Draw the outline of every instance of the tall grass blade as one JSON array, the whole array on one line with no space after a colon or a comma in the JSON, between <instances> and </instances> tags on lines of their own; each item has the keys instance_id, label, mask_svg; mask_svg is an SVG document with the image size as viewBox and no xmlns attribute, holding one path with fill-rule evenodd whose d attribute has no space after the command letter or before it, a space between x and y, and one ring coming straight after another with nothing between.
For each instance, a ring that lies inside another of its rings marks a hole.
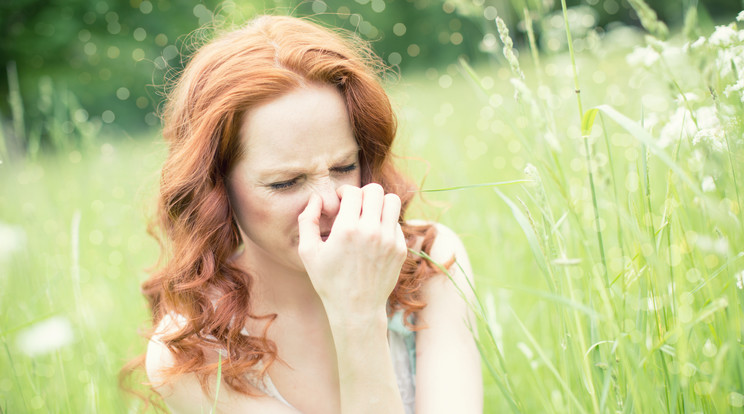
<instances>
[{"instance_id":1,"label":"tall grass blade","mask_svg":"<svg viewBox=\"0 0 744 414\"><path fill-rule=\"evenodd\" d=\"M642 26L648 31L658 37L664 39L669 35L669 31L665 23L659 20L655 11L643 0L628 0L628 2L635 11L641 21Z\"/></svg>"},{"instance_id":2,"label":"tall grass blade","mask_svg":"<svg viewBox=\"0 0 744 414\"><path fill-rule=\"evenodd\" d=\"M8 362L10 366L13 375L13 379L16 385L17 389L17 395L20 395L20 399L22 400L25 411L29 413L29 406L26 400L26 396L23 391L24 389L20 382L20 377L16 369L15 363L11 354L10 349L4 336L0 335L0 340L2 343L6 354L8 358Z\"/></svg>"},{"instance_id":3,"label":"tall grass blade","mask_svg":"<svg viewBox=\"0 0 744 414\"><path fill-rule=\"evenodd\" d=\"M550 301L566 307L583 313L592 319L599 320L603 319L603 316L591 308L587 306L555 293L547 292L537 289L533 289L525 287L515 286L500 286L503 289L519 291L533 295Z\"/></svg>"},{"instance_id":4,"label":"tall grass blade","mask_svg":"<svg viewBox=\"0 0 744 414\"><path fill-rule=\"evenodd\" d=\"M494 187L518 183L525 183L532 182L532 180L526 179L519 179L517 180L512 180L499 182L485 183L476 184L468 185L455 186L442 188L432 189L428 189L412 190L408 192L443 192L457 190L477 188L490 187Z\"/></svg>"},{"instance_id":5,"label":"tall grass blade","mask_svg":"<svg viewBox=\"0 0 744 414\"><path fill-rule=\"evenodd\" d=\"M4 127L3 123L2 116L0 116L0 164L8 160L9 155L8 152L8 147L6 141Z\"/></svg>"},{"instance_id":6,"label":"tall grass blade","mask_svg":"<svg viewBox=\"0 0 744 414\"><path fill-rule=\"evenodd\" d=\"M582 118L581 131L583 137L588 137L591 133L596 116L598 112L598 108L592 108L585 112Z\"/></svg>"},{"instance_id":7,"label":"tall grass blade","mask_svg":"<svg viewBox=\"0 0 744 414\"><path fill-rule=\"evenodd\" d=\"M212 409L211 409L210 413L213 414L217 413L217 406L220 388L221 384L222 364L222 353L218 351L218 365L216 382L215 393Z\"/></svg>"},{"instance_id":8,"label":"tall grass blade","mask_svg":"<svg viewBox=\"0 0 744 414\"><path fill-rule=\"evenodd\" d=\"M605 287L609 287L610 285L607 262L605 252L604 244L600 222L598 205L596 191L593 174L593 170L592 153L589 144L589 137L598 111L595 107L585 112L582 118L582 139L584 143L586 160L593 206L595 225L595 230L598 242L598 246L603 267L603 271Z\"/></svg>"},{"instance_id":9,"label":"tall grass blade","mask_svg":"<svg viewBox=\"0 0 744 414\"><path fill-rule=\"evenodd\" d=\"M502 394L506 399L513 413L521 413L522 411L517 404L511 397L509 392L503 383L503 376L497 373L495 369L491 363L489 359L489 355L484 348L482 342L476 339L475 343L483 361L489 373L494 380Z\"/></svg>"},{"instance_id":10,"label":"tall grass blade","mask_svg":"<svg viewBox=\"0 0 744 414\"><path fill-rule=\"evenodd\" d=\"M546 259L536 235L532 228L529 220L516 204L503 193L496 188L493 189L497 194L507 205L510 209L512 214L521 228L526 237L537 263L547 280L549 286L553 289L553 284L550 278L551 273Z\"/></svg>"},{"instance_id":11,"label":"tall grass blade","mask_svg":"<svg viewBox=\"0 0 744 414\"><path fill-rule=\"evenodd\" d=\"M565 0L561 0L561 5L564 19L564 23L567 39L567 44L571 60L573 75L574 85L578 106L578 113L581 121L583 121L583 109L581 99L580 89L578 79L577 67L575 59L572 36L568 21L569 21L568 12Z\"/></svg>"},{"instance_id":12,"label":"tall grass blade","mask_svg":"<svg viewBox=\"0 0 744 414\"><path fill-rule=\"evenodd\" d=\"M8 98L12 116L13 124L13 132L15 136L15 141L21 145L25 144L26 139L25 132L24 112L16 63L13 61L9 61L6 66L7 72L9 92Z\"/></svg>"},{"instance_id":13,"label":"tall grass blade","mask_svg":"<svg viewBox=\"0 0 744 414\"><path fill-rule=\"evenodd\" d=\"M515 319L542 361L558 382L574 404L580 413L586 413L586 410L572 391L570 387L561 376L545 352L514 311L512 309L512 315Z\"/></svg>"},{"instance_id":14,"label":"tall grass blade","mask_svg":"<svg viewBox=\"0 0 744 414\"><path fill-rule=\"evenodd\" d=\"M694 193L702 198L705 197L698 185L696 185L683 169L661 148L657 145L653 137L643 128L637 123L608 105L605 104L595 107L600 111L606 115L622 127L636 139L648 147L648 149L670 168Z\"/></svg>"}]
</instances>

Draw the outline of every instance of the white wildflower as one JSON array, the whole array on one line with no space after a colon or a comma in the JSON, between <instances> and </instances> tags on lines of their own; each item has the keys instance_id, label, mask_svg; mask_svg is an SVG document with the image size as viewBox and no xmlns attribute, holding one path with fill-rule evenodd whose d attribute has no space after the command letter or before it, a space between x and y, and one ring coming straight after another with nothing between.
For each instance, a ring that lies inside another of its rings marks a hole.
<instances>
[{"instance_id":1,"label":"white wildflower","mask_svg":"<svg viewBox=\"0 0 744 414\"><path fill-rule=\"evenodd\" d=\"M714 238L706 235L698 235L694 241L695 245L700 249L704 251L715 253L722 255L727 254L729 249L729 244L727 239L723 237Z\"/></svg>"},{"instance_id":2,"label":"white wildflower","mask_svg":"<svg viewBox=\"0 0 744 414\"><path fill-rule=\"evenodd\" d=\"M650 131L654 129L658 125L661 123L661 119L658 113L654 112L649 113L644 115L642 125L646 130Z\"/></svg>"},{"instance_id":3,"label":"white wildflower","mask_svg":"<svg viewBox=\"0 0 744 414\"><path fill-rule=\"evenodd\" d=\"M725 149L725 139L723 130L719 127L710 128L702 129L696 132L693 138L692 143L693 145L697 145L701 143L705 143L707 145L713 150L719 152L723 152Z\"/></svg>"},{"instance_id":4,"label":"white wildflower","mask_svg":"<svg viewBox=\"0 0 744 414\"><path fill-rule=\"evenodd\" d=\"M712 105L699 107L695 112L695 114L699 128L709 128L720 127L720 123L717 114L717 109Z\"/></svg>"},{"instance_id":5,"label":"white wildflower","mask_svg":"<svg viewBox=\"0 0 744 414\"><path fill-rule=\"evenodd\" d=\"M691 47L690 48L694 50L699 48L703 46L705 44L706 40L706 38L702 36L701 36L689 46Z\"/></svg>"},{"instance_id":6,"label":"white wildflower","mask_svg":"<svg viewBox=\"0 0 744 414\"><path fill-rule=\"evenodd\" d=\"M653 64L657 62L660 57L660 55L654 48L650 46L644 47L635 47L631 53L626 56L626 60L629 65L633 66L637 66L641 65L647 68L652 66Z\"/></svg>"},{"instance_id":7,"label":"white wildflower","mask_svg":"<svg viewBox=\"0 0 744 414\"><path fill-rule=\"evenodd\" d=\"M18 334L16 341L18 348L25 354L31 357L47 354L69 344L73 341L73 332L71 323L66 317L60 316L55 316L37 323L25 329Z\"/></svg>"},{"instance_id":8,"label":"white wildflower","mask_svg":"<svg viewBox=\"0 0 744 414\"><path fill-rule=\"evenodd\" d=\"M716 187L714 180L711 176L705 176L701 184L702 190L704 192L711 192L715 191Z\"/></svg>"},{"instance_id":9,"label":"white wildflower","mask_svg":"<svg viewBox=\"0 0 744 414\"><path fill-rule=\"evenodd\" d=\"M668 43L661 40L655 37L650 35L646 35L645 38L646 43L654 50L658 52L659 53L661 53L669 47Z\"/></svg>"},{"instance_id":10,"label":"white wildflower","mask_svg":"<svg viewBox=\"0 0 744 414\"><path fill-rule=\"evenodd\" d=\"M744 10L742 11L737 15L736 20L739 21L744 21Z\"/></svg>"},{"instance_id":11,"label":"white wildflower","mask_svg":"<svg viewBox=\"0 0 744 414\"><path fill-rule=\"evenodd\" d=\"M693 92L686 92L683 94L678 94L676 98L675 97L675 101L677 105L684 105L687 103L695 103L701 101L701 99L699 95Z\"/></svg>"},{"instance_id":12,"label":"white wildflower","mask_svg":"<svg viewBox=\"0 0 744 414\"><path fill-rule=\"evenodd\" d=\"M736 284L737 288L741 290L744 289L744 270L742 270L735 275Z\"/></svg>"},{"instance_id":13,"label":"white wildflower","mask_svg":"<svg viewBox=\"0 0 744 414\"><path fill-rule=\"evenodd\" d=\"M723 79L731 75L740 78L744 77L744 47L739 46L739 47L726 48L719 50L716 60L716 65L719 70L719 77ZM736 72L734 72L734 68L738 68Z\"/></svg>"},{"instance_id":14,"label":"white wildflower","mask_svg":"<svg viewBox=\"0 0 744 414\"><path fill-rule=\"evenodd\" d=\"M715 46L722 47L726 47L734 45L738 40L738 35L736 30L730 25L725 26L716 26L714 33L710 36L709 40L710 44Z\"/></svg>"},{"instance_id":15,"label":"white wildflower","mask_svg":"<svg viewBox=\"0 0 744 414\"><path fill-rule=\"evenodd\" d=\"M695 119L697 122L697 128L695 122L689 112L686 105L680 104L675 111L663 125L659 135L658 145L664 148L677 141L681 138L693 137L697 134L699 130L714 129L721 130L721 126L714 106L704 106L694 111ZM711 146L717 149L724 148L719 144L723 138L723 133L710 131L710 137L706 136L699 137L702 138L716 139L710 142ZM653 125L651 113L644 121L644 126L648 124ZM692 98L694 95L685 95Z\"/></svg>"},{"instance_id":16,"label":"white wildflower","mask_svg":"<svg viewBox=\"0 0 744 414\"><path fill-rule=\"evenodd\" d=\"M524 174L526 175L527 179L531 180L530 186L538 186L541 180L540 177L539 172L536 167L532 164L531 163L527 163L524 170Z\"/></svg>"},{"instance_id":17,"label":"white wildflower","mask_svg":"<svg viewBox=\"0 0 744 414\"><path fill-rule=\"evenodd\" d=\"M741 93L744 88L744 79L739 79L736 83L729 85L725 88L723 92L726 97L728 97L734 92L738 92L740 93L742 102L744 102L744 94Z\"/></svg>"},{"instance_id":18,"label":"white wildflower","mask_svg":"<svg viewBox=\"0 0 744 414\"><path fill-rule=\"evenodd\" d=\"M672 143L677 142L680 138L684 138L695 135L696 130L695 125L691 118L685 106L679 106L671 116L667 122L662 128L659 135L658 145L663 148L667 147Z\"/></svg>"},{"instance_id":19,"label":"white wildflower","mask_svg":"<svg viewBox=\"0 0 744 414\"><path fill-rule=\"evenodd\" d=\"M674 46L669 43L661 52L662 56L667 59L667 63L674 62L682 57L686 52L683 47Z\"/></svg>"},{"instance_id":20,"label":"white wildflower","mask_svg":"<svg viewBox=\"0 0 744 414\"><path fill-rule=\"evenodd\" d=\"M12 254L22 249L26 241L26 233L22 227L5 224L0 221L0 261L6 260Z\"/></svg>"}]
</instances>

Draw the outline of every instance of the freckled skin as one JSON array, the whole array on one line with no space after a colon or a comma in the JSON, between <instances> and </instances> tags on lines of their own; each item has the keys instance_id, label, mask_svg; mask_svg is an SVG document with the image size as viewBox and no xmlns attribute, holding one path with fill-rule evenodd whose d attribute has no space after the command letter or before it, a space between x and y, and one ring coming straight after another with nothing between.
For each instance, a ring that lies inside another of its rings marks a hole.
<instances>
[{"instance_id":1,"label":"freckled skin","mask_svg":"<svg viewBox=\"0 0 744 414\"><path fill-rule=\"evenodd\" d=\"M358 150L343 97L334 87L310 84L293 91L277 99L254 108L246 114L240 132L245 148L245 155L231 173L228 183L231 202L243 239L246 251L253 257L269 261L294 270L305 271L297 252L298 234L297 218L307 205L311 194L317 194L323 202L319 228L322 236L329 232L338 211L339 201L335 189L345 184L360 186L361 181L358 163Z\"/></svg>"}]
</instances>

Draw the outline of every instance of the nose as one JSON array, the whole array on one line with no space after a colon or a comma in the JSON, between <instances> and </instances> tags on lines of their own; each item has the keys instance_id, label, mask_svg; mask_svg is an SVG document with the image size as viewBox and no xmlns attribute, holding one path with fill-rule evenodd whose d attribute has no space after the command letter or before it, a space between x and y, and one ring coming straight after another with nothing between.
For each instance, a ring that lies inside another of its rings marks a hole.
<instances>
[{"instance_id":1,"label":"nose","mask_svg":"<svg viewBox=\"0 0 744 414\"><path fill-rule=\"evenodd\" d=\"M321 217L324 217L333 221L338 213L340 205L340 201L336 191L339 185L332 180L326 179L321 183L319 183L315 189L316 194L321 197L322 203Z\"/></svg>"}]
</instances>

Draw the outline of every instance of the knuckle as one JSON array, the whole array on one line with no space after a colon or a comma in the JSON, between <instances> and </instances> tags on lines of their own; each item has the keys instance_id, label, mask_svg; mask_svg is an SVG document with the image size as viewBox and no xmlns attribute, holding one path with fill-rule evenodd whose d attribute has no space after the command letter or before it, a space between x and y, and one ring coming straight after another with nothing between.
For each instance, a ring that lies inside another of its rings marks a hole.
<instances>
[{"instance_id":1,"label":"knuckle","mask_svg":"<svg viewBox=\"0 0 744 414\"><path fill-rule=\"evenodd\" d=\"M335 234L339 239L346 241L352 240L354 237L354 233L353 229L346 227L340 227L331 231L331 234Z\"/></svg>"},{"instance_id":2,"label":"knuckle","mask_svg":"<svg viewBox=\"0 0 744 414\"><path fill-rule=\"evenodd\" d=\"M383 187L380 184L376 183L369 183L362 188L367 192L383 193L384 191Z\"/></svg>"},{"instance_id":3,"label":"knuckle","mask_svg":"<svg viewBox=\"0 0 744 414\"><path fill-rule=\"evenodd\" d=\"M359 229L359 233L360 237L361 237L368 242L377 242L381 241L381 236L378 231L374 231L376 230L366 226Z\"/></svg>"},{"instance_id":4,"label":"knuckle","mask_svg":"<svg viewBox=\"0 0 744 414\"><path fill-rule=\"evenodd\" d=\"M386 237L382 236L381 239L380 244L386 254L391 255L398 255L400 252L400 246L395 238L390 236Z\"/></svg>"},{"instance_id":5,"label":"knuckle","mask_svg":"<svg viewBox=\"0 0 744 414\"><path fill-rule=\"evenodd\" d=\"M390 256L395 257L398 253L395 244L387 242L389 243L387 243L382 244L383 253L384 252L386 256Z\"/></svg>"}]
</instances>

